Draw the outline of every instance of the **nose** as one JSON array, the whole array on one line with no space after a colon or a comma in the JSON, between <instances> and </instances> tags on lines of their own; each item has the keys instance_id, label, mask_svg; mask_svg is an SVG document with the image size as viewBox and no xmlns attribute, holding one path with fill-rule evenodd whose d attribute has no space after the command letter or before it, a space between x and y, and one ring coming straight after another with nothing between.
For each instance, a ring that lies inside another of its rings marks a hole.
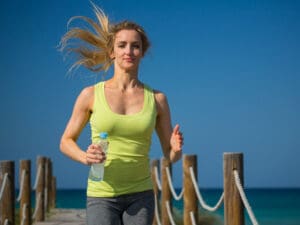
<instances>
[{"instance_id":1,"label":"nose","mask_svg":"<svg viewBox=\"0 0 300 225\"><path fill-rule=\"evenodd\" d=\"M125 53L129 55L132 54L133 50L133 47L129 45L127 45L125 49Z\"/></svg>"}]
</instances>

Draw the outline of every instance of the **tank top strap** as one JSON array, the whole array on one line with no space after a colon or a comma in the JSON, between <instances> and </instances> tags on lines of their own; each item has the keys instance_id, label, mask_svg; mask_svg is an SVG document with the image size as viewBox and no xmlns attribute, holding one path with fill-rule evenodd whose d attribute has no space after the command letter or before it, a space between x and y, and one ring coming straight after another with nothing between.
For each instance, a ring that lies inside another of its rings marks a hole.
<instances>
[{"instance_id":1,"label":"tank top strap","mask_svg":"<svg viewBox=\"0 0 300 225\"><path fill-rule=\"evenodd\" d=\"M145 95L144 99L145 103L144 107L146 108L150 108L152 111L155 107L156 109L155 104L154 92L152 88L146 84L144 84L144 91L145 89L144 93Z\"/></svg>"}]
</instances>

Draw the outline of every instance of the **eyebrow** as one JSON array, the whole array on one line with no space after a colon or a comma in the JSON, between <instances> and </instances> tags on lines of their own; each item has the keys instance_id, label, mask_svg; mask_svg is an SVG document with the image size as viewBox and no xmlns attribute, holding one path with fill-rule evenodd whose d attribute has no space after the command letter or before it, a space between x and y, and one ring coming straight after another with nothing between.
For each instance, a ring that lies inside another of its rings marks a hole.
<instances>
[{"instance_id":1,"label":"eyebrow","mask_svg":"<svg viewBox=\"0 0 300 225\"><path fill-rule=\"evenodd\" d=\"M129 42L126 41L118 41L117 44L125 44ZM140 42L139 41L136 41L132 42L129 43L133 44L140 44Z\"/></svg>"}]
</instances>

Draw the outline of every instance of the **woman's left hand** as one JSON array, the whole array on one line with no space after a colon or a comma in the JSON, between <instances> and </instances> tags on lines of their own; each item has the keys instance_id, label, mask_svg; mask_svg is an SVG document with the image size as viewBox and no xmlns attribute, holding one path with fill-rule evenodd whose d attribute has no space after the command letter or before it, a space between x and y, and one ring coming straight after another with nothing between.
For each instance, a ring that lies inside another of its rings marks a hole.
<instances>
[{"instance_id":1,"label":"woman's left hand","mask_svg":"<svg viewBox=\"0 0 300 225\"><path fill-rule=\"evenodd\" d=\"M180 152L182 150L183 142L183 135L180 131L179 129L180 129L179 125L177 124L173 129L170 140L170 146L172 151L176 152Z\"/></svg>"}]
</instances>

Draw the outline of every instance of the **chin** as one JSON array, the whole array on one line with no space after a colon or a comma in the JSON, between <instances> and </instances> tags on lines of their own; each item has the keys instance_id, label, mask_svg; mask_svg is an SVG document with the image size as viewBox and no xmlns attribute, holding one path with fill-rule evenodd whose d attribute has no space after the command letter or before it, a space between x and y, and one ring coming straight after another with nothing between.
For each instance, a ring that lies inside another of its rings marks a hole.
<instances>
[{"instance_id":1,"label":"chin","mask_svg":"<svg viewBox=\"0 0 300 225\"><path fill-rule=\"evenodd\" d=\"M123 68L126 72L135 71L137 70L138 66L134 65L130 65L132 66L124 66Z\"/></svg>"}]
</instances>

